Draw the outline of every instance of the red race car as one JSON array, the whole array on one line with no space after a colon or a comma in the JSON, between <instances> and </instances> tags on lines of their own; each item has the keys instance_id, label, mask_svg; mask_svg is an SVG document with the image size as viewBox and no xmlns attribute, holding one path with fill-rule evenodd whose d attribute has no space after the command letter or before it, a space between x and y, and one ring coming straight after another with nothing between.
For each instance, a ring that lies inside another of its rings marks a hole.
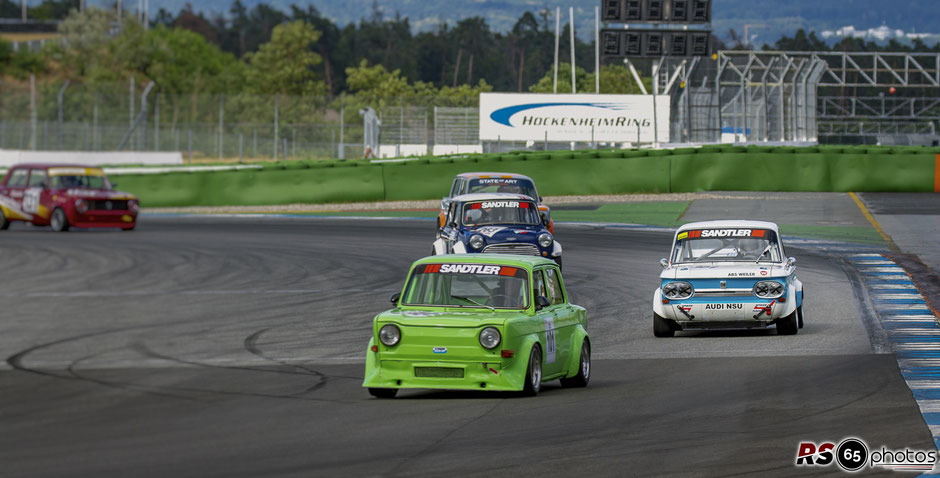
<instances>
[{"instance_id":1,"label":"red race car","mask_svg":"<svg viewBox=\"0 0 940 478\"><path fill-rule=\"evenodd\" d=\"M100 227L110 227L131 230L135 228L139 207L138 198L131 194L114 191L102 168L71 165L43 164L20 164L10 168L0 185L0 230L8 229L10 221L20 220L37 225L50 225L54 231L66 231L72 226L81 228Z\"/></svg>"}]
</instances>

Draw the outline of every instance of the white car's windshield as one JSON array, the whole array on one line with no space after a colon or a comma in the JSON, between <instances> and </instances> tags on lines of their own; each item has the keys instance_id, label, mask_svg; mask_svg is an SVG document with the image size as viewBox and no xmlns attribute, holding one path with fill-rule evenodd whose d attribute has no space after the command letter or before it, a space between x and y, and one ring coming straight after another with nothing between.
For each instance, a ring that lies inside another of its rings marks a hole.
<instances>
[{"instance_id":1,"label":"white car's windshield","mask_svg":"<svg viewBox=\"0 0 940 478\"><path fill-rule=\"evenodd\" d=\"M496 265L474 264L444 264L431 264L418 266L414 271L402 299L402 305L456 307L483 307L503 309L525 309L528 305L528 281L526 269Z\"/></svg>"},{"instance_id":2,"label":"white car's windshield","mask_svg":"<svg viewBox=\"0 0 940 478\"><path fill-rule=\"evenodd\" d=\"M527 180L514 178L480 178L471 180L470 179L467 193L488 193L492 192L522 194L537 200L537 194L533 183Z\"/></svg>"},{"instance_id":3,"label":"white car's windshield","mask_svg":"<svg viewBox=\"0 0 940 478\"><path fill-rule=\"evenodd\" d=\"M672 263L729 261L742 262L781 262L782 256L776 235L773 230L738 228L724 228L722 229L708 229L685 231L678 233L672 256Z\"/></svg>"},{"instance_id":4,"label":"white car's windshield","mask_svg":"<svg viewBox=\"0 0 940 478\"><path fill-rule=\"evenodd\" d=\"M502 224L513 224L536 225L540 223L537 207L532 202L516 200L491 200L466 203L463 207L462 221L465 226L476 226Z\"/></svg>"}]
</instances>

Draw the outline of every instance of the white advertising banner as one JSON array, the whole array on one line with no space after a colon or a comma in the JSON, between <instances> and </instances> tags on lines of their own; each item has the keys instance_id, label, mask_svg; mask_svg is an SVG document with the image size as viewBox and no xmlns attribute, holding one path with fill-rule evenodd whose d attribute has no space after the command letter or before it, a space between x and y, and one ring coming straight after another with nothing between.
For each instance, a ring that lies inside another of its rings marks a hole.
<instances>
[{"instance_id":1,"label":"white advertising banner","mask_svg":"<svg viewBox=\"0 0 940 478\"><path fill-rule=\"evenodd\" d=\"M480 97L480 141L541 141L546 140L556 142L634 142L650 143L655 141L664 142L669 141L669 128L670 96L657 94L655 101L652 95L541 94L483 93ZM654 132L654 120L657 125Z\"/></svg>"}]
</instances>

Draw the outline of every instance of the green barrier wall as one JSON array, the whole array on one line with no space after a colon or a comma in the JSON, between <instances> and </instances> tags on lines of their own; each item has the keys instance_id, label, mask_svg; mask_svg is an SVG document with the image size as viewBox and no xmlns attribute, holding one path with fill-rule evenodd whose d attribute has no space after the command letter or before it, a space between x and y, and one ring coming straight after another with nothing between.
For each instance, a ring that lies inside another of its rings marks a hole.
<instances>
[{"instance_id":1,"label":"green barrier wall","mask_svg":"<svg viewBox=\"0 0 940 478\"><path fill-rule=\"evenodd\" d=\"M281 204L436 199L446 195L454 175L463 172L480 171L521 173L533 177L543 195L570 195L685 192L727 190L764 191L874 191L933 192L936 148L768 147L717 146L654 151L640 150L489 154L420 159L408 162L372 164L365 161L302 161L269 164L258 170L148 175L114 175L121 189L139 195L143 205L152 207L207 205L272 205Z\"/></svg>"},{"instance_id":2,"label":"green barrier wall","mask_svg":"<svg viewBox=\"0 0 940 478\"><path fill-rule=\"evenodd\" d=\"M156 175L120 175L113 178L121 190L137 194L145 207L159 207L241 205L274 205L278 204L378 201L385 199L382 172L382 166L364 165L355 167L330 167L295 169L273 169L194 173L171 173Z\"/></svg>"}]
</instances>

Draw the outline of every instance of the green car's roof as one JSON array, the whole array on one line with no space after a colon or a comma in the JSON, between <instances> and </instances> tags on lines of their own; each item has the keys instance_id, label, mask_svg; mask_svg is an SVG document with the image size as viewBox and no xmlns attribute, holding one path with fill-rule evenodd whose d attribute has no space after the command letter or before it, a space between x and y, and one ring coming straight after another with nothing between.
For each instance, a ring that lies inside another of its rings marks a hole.
<instances>
[{"instance_id":1,"label":"green car's roof","mask_svg":"<svg viewBox=\"0 0 940 478\"><path fill-rule=\"evenodd\" d=\"M536 256L504 254L448 254L426 257L415 262L411 268L423 264L452 263L466 263L477 264L481 263L497 265L511 266L529 269L539 265L546 265L556 264L552 260Z\"/></svg>"}]
</instances>

